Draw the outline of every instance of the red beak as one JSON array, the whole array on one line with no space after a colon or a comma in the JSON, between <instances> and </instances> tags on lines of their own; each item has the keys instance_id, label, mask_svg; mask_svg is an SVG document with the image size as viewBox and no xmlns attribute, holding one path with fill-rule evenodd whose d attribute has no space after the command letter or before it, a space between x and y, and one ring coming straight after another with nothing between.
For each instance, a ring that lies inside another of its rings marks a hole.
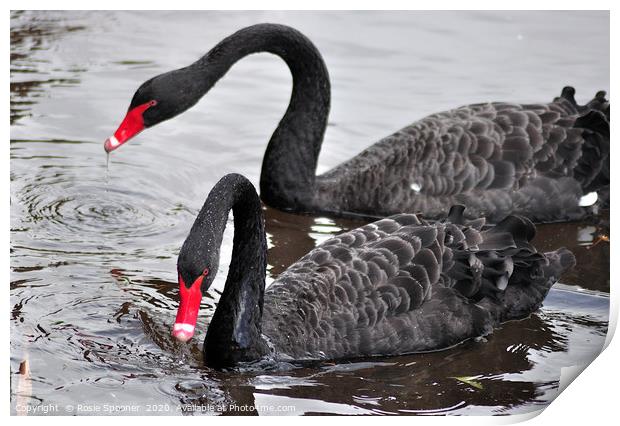
<instances>
[{"instance_id":1,"label":"red beak","mask_svg":"<svg viewBox=\"0 0 620 426\"><path fill-rule=\"evenodd\" d=\"M143 114L147 109L156 104L156 101L151 101L144 104L137 106L130 110L128 112L124 119L114 134L114 135L107 139L104 144L104 149L108 153L116 149L145 129Z\"/></svg>"},{"instance_id":2,"label":"red beak","mask_svg":"<svg viewBox=\"0 0 620 426\"><path fill-rule=\"evenodd\" d=\"M186 342L192 338L195 329L202 296L201 285L205 275L202 275L197 278L189 289L186 286L179 274L180 302L172 334L176 339L182 342Z\"/></svg>"}]
</instances>

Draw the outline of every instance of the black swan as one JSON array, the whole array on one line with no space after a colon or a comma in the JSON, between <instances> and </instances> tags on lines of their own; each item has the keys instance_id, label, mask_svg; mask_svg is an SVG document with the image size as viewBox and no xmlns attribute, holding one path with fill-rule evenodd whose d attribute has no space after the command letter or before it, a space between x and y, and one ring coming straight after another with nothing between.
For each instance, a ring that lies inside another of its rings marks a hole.
<instances>
[{"instance_id":1,"label":"black swan","mask_svg":"<svg viewBox=\"0 0 620 426\"><path fill-rule=\"evenodd\" d=\"M494 227L484 227L484 219L465 220L463 206L454 206L446 219L430 222L411 214L399 214L344 233L321 244L288 268L265 290L267 247L260 200L252 184L240 174L230 174L222 178L211 191L180 251L177 265L180 290L180 303L172 334L180 341L188 341L193 335L202 295L210 286L218 269L220 245L230 210L235 218L232 258L224 289L207 331L204 347L206 365L223 368L261 359L281 361L330 360L393 355L443 349L473 337L489 334L500 322L525 317L540 307L549 289L563 272L575 265L575 257L565 248L550 253L539 253L529 244L535 233L535 227L527 218L511 215Z\"/></svg>"},{"instance_id":2,"label":"black swan","mask_svg":"<svg viewBox=\"0 0 620 426\"><path fill-rule=\"evenodd\" d=\"M279 56L288 64L294 80L289 107L270 140L263 161L260 182L261 198L271 207L298 212L320 212L339 216L356 215L379 217L402 212L422 213L427 217L438 217L453 204L464 204L467 218L485 217L495 223L510 213L520 214L538 222L577 219L586 211L578 206L581 196L601 189L601 199L606 198L609 181L609 102L602 91L584 107L576 103L573 88L566 87L552 103L523 105L497 102L471 105L429 116L385 138L351 159L322 175L316 176L316 166L327 122L330 104L330 84L327 68L319 52L309 39L293 28L274 24L257 24L243 29L226 38L200 59L189 66L159 75L143 83L133 97L126 117L116 132L103 144L107 152L116 149L142 130L182 113L197 103L238 60L253 53L268 52Z\"/></svg>"}]
</instances>

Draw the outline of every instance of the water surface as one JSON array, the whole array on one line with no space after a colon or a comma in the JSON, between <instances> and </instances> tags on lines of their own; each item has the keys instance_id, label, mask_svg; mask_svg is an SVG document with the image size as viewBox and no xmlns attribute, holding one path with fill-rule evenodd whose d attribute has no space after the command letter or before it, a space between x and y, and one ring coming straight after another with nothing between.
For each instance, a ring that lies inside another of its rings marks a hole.
<instances>
[{"instance_id":1,"label":"water surface","mask_svg":"<svg viewBox=\"0 0 620 426\"><path fill-rule=\"evenodd\" d=\"M558 96L563 85L575 85L579 102L588 101L596 91L609 89L609 15L595 12L404 12L392 13L216 12L11 12L11 410L30 406L31 413L106 414L301 414L308 413L359 414L507 414L538 410L556 396L562 367L588 364L602 348L608 326L609 248L606 242L590 247L601 230L589 222L540 226L536 242L542 251L566 246L575 252L579 265L550 292L543 308L526 320L507 323L486 339L471 341L439 353L257 371L217 372L202 366L200 346L225 279L231 248L232 225L226 229L221 266L209 298L204 298L197 336L190 345L175 344L169 333L177 308L176 255L210 188L227 172L243 173L256 184L267 140L287 106L291 85L290 73L280 59L265 54L243 59L194 110L145 132L112 155L108 170L101 142L116 129L138 84L159 73L189 64L224 37L244 26L265 21L285 23L300 29L316 43L328 64L333 90L332 112L319 163L319 173L331 168L382 137L427 114L470 103L492 100L539 102ZM269 282L315 245L362 222L293 215L265 209L269 248ZM31 380L24 381L19 367L28 360Z\"/></svg>"}]
</instances>

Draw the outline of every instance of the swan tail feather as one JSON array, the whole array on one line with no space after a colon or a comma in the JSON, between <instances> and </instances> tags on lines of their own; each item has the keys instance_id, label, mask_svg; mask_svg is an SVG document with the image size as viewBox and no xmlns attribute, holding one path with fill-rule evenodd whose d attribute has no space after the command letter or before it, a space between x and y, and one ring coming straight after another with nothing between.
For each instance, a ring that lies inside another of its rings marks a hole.
<instances>
[{"instance_id":1,"label":"swan tail feather","mask_svg":"<svg viewBox=\"0 0 620 426\"><path fill-rule=\"evenodd\" d=\"M575 266L576 262L575 257L571 251L565 248L561 248L555 251L543 253L521 251L518 255L513 257L514 267L504 292L497 291L488 285L485 289L494 291L490 291L480 300L479 304L487 308L499 323L509 320L524 318L541 307L544 300L551 287L559 280L561 276Z\"/></svg>"},{"instance_id":2,"label":"swan tail feather","mask_svg":"<svg viewBox=\"0 0 620 426\"><path fill-rule=\"evenodd\" d=\"M592 100L584 105L580 105L576 102L575 97L576 90L571 86L567 86L562 89L560 97L555 99L556 101L559 99L565 99L580 113L584 114L590 111L598 111L602 113L609 122L610 118L610 101L606 98L607 94L606 92L602 90L597 92Z\"/></svg>"},{"instance_id":3,"label":"swan tail feather","mask_svg":"<svg viewBox=\"0 0 620 426\"><path fill-rule=\"evenodd\" d=\"M467 246L467 240L460 239L448 245L452 251L452 267L444 273L448 283L466 297L490 310L494 317L499 321L523 317L540 307L549 289L559 278L564 273L575 265L575 257L570 251L564 248L548 253L539 253L531 243L536 233L535 225L527 218L512 214L496 225L480 232L477 247ZM462 234L466 234L467 230L461 227ZM454 232L447 232L450 236Z\"/></svg>"},{"instance_id":4,"label":"swan tail feather","mask_svg":"<svg viewBox=\"0 0 620 426\"><path fill-rule=\"evenodd\" d=\"M594 191L599 192L600 205L607 205L609 201L608 193L604 189L609 187L610 183L610 124L603 112L593 109L578 118L575 122L574 127L583 129L582 135L584 139L584 143L581 150L582 154L574 170L574 176L579 181L582 186L584 195Z\"/></svg>"},{"instance_id":5,"label":"swan tail feather","mask_svg":"<svg viewBox=\"0 0 620 426\"><path fill-rule=\"evenodd\" d=\"M578 149L573 151L580 156L574 160L573 176L579 182L584 196L592 192L597 192L599 196L597 206L608 207L609 203L609 196L608 191L610 180L610 102L605 91L598 91L592 100L584 105L579 105L575 99L575 90L572 86L563 87L560 97L556 98L554 102L563 104L577 117L572 126L575 129L580 130L583 143Z\"/></svg>"}]
</instances>

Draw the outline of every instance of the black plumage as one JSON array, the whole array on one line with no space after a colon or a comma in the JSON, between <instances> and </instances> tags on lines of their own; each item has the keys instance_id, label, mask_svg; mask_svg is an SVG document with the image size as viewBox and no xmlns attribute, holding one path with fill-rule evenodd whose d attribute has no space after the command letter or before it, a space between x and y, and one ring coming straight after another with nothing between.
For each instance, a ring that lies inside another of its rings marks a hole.
<instances>
[{"instance_id":1,"label":"black plumage","mask_svg":"<svg viewBox=\"0 0 620 426\"><path fill-rule=\"evenodd\" d=\"M266 357L277 360L301 360L340 359L409 353L442 349L474 337L488 334L502 321L525 317L540 307L549 289L562 273L575 264L571 251L564 249L540 254L530 243L536 231L532 222L520 216L510 216L495 226L484 226L484 219L465 220L463 206L454 206L444 220L428 221L411 214L398 214L344 233L326 241L294 263L265 290L266 242L258 196L249 181L239 175L226 175L212 190L179 255L179 274L191 283L204 268L216 272L219 259L219 246L229 210L233 210L235 225L233 256L224 290L208 329L204 349L206 364L217 367L225 367ZM206 291L213 279L212 274L203 283L202 292Z\"/></svg>"},{"instance_id":2,"label":"black plumage","mask_svg":"<svg viewBox=\"0 0 620 426\"><path fill-rule=\"evenodd\" d=\"M144 112L144 126L149 127L175 116L194 105L240 59L252 53L267 52L280 56L290 68L293 78L293 90L288 108L268 144L262 166L260 185L262 199L272 207L299 212L320 212L339 215L385 216L401 212L422 213L427 217L440 217L451 205L460 204L467 206L466 215L470 218L485 217L495 223L509 214L519 214L539 222L575 219L586 213L579 205L580 196L598 190L603 204L608 201L609 171L609 102L602 91L587 105L581 106L574 101L574 89L567 87L552 103L524 105L498 102L475 104L428 116L383 139L344 163L316 177L316 166L328 118L330 103L330 84L327 69L319 52L309 39L293 28L274 24L260 24L245 28L224 39L203 57L189 66L160 75L145 82L134 95L130 108L153 101L158 103Z\"/></svg>"},{"instance_id":3,"label":"black plumage","mask_svg":"<svg viewBox=\"0 0 620 426\"><path fill-rule=\"evenodd\" d=\"M519 214L538 222L577 219L586 212L578 205L582 195L599 190L602 204L608 202L609 170L609 103L601 92L586 106L576 105L571 88L565 88L562 95L549 104L524 105L503 103L476 104L429 116L380 141L352 159L317 178L316 205L329 206L333 199L344 200L340 209L360 213L386 215L400 211L421 212L428 217L440 217L451 205L460 204L467 206L466 216L470 218L485 217L492 222L499 221L509 214Z\"/></svg>"}]
</instances>

